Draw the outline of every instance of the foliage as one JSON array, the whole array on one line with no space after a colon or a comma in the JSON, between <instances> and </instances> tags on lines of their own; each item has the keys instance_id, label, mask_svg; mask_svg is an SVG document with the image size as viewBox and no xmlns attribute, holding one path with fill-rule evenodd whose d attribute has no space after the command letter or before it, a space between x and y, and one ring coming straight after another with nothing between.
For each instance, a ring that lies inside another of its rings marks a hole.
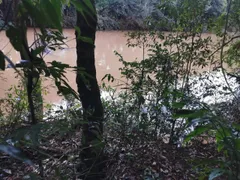
<instances>
[{"instance_id":1,"label":"foliage","mask_svg":"<svg viewBox=\"0 0 240 180\"><path fill-rule=\"evenodd\" d=\"M24 122L27 122L28 111L28 107L27 94L23 84L25 82L21 82L21 80L18 86L12 86L8 91L6 99L1 99L1 127L3 127L6 125L14 129L20 124ZM1 131L4 132L4 130Z\"/></svg>"},{"instance_id":2,"label":"foliage","mask_svg":"<svg viewBox=\"0 0 240 180\"><path fill-rule=\"evenodd\" d=\"M154 130L158 132L162 132L167 134L171 134L170 139L173 143L173 136L179 136L182 122L178 122L174 118L170 117L177 112L179 108L177 104L183 102L190 102L183 105L189 106L194 103L192 99L189 101L190 97L188 84L189 84L189 76L196 72L192 68L205 67L210 63L207 58L210 54L210 47L211 39L208 37L204 38L198 30L202 25L201 22L193 24L191 31L186 33L176 32L169 33L166 37L163 32L155 31L149 32L129 33L128 47L139 47L143 49L143 59L140 61L126 62L120 54L116 53L120 58L120 62L122 62L123 66L120 70L122 75L127 81L126 85L122 85L126 91L124 96L130 103L131 108L126 107L127 103L124 103L126 108L131 112L126 114L135 114L130 110L137 107L139 112L137 116L141 117L141 109L145 109L146 116L144 116L147 126L153 123L155 127ZM176 24L175 29L179 29L180 25L182 27L187 26L188 19L186 19L184 24ZM145 132L149 132L147 128ZM142 118L134 117L138 119ZM165 130L161 130L162 127Z\"/></svg>"},{"instance_id":3,"label":"foliage","mask_svg":"<svg viewBox=\"0 0 240 180\"><path fill-rule=\"evenodd\" d=\"M146 137L151 138L160 138L164 139L166 135L170 135L169 142L178 144L183 136L186 142L191 142L192 138L196 138L203 134L207 134L209 139L215 138L217 147L219 152L223 152L223 157L214 164L218 169L207 170L210 179L223 175L233 179L238 178L239 166L239 140L237 126L229 123L230 119L223 119L221 111L228 111L225 109L216 109L217 105L211 104L207 105L195 97L199 91L192 88L194 83L190 83L193 76L199 76L195 69L203 68L207 66L214 65L220 67L222 73L226 84L224 89L229 92L222 92L226 95L230 92L232 99L236 99L234 90L229 83L227 73L224 67L224 61L230 66L237 65L239 61L238 54L238 42L239 36L233 33L228 32L230 26L230 22L235 22L235 31L238 32L238 19L232 11L235 11L238 1L228 1L226 12L216 20L215 17L206 19L204 15L206 6L209 1L194 1L182 0L178 7L171 1L166 1L158 7L161 11L166 10L165 15L173 20L171 24L167 19L159 20L157 27L167 26L172 31L165 35L160 31L146 32L135 32L129 33L128 45L131 47L139 47L143 49L143 59L140 61L127 62L120 54L116 52L123 66L120 71L126 82L120 82L122 90L119 92L106 88L110 94L110 98L105 102L107 119L110 119L108 126L113 130L112 134L122 132L124 138L130 141L129 145L139 138L142 140ZM205 24L211 29L217 33L218 41L215 45L211 38L202 36ZM115 80L111 75L104 76L110 80ZM230 46L226 52L224 49ZM206 75L205 79L210 79ZM207 89L211 88L211 83ZM220 89L215 89L221 93ZM203 166L207 166L206 161Z\"/></svg>"},{"instance_id":4,"label":"foliage","mask_svg":"<svg viewBox=\"0 0 240 180\"><path fill-rule=\"evenodd\" d=\"M228 81L224 82L223 91L214 86L208 73L202 74L197 73L196 69L207 67L211 65L219 66L225 80L229 79L231 74L236 80L240 75L225 71L225 63L233 67L239 67L239 35L228 30L239 32L239 1L230 0L221 16L205 18L205 8L209 2L198 0L180 0L178 4L171 1L164 1L159 7L166 17L157 22L148 20L157 30L165 26L172 31L165 35L163 31L132 32L128 34L129 38L127 42L129 47L142 47L143 56L141 61L128 62L119 53L115 52L122 64L120 71L125 81L120 81L121 85L118 90L104 85L102 86L102 94L106 93L103 102L105 109L105 134L107 146L106 152L111 156L109 168L109 179L131 178L122 173L128 170L140 178L151 179L163 179L170 173L177 173L182 172L192 176L182 178L196 178L202 174L204 178L213 179L220 176L230 179L239 179L240 146L239 137L239 115L229 118L233 113L228 109L239 108L239 103L236 98L235 89ZM83 109L79 103L75 102L76 94L68 84L65 75L66 69L72 68L86 76L84 69L80 69L61 63L56 60L47 65L44 60L45 52L48 48L54 50L65 45L61 27L62 18L59 8L66 3L74 5L82 14L93 12L90 4L86 2L82 4L76 3L79 1L56 1L48 0L46 4L42 1L36 1L24 0L19 9L20 14L24 21L29 15L40 29L36 34L37 41L30 47L23 47L24 36L20 33L24 33L26 27L18 24L10 25L7 34L15 49L19 51L23 49L31 63L26 64L24 71L27 75L34 74L38 78L43 75L54 78L58 91L64 95L68 101L57 107L53 106L46 111L43 120L35 125L25 125L20 127L28 113L28 102L26 89L22 85L12 88L8 98L2 102L12 106L0 111L1 123L11 123L4 127L5 134L1 135L0 150L24 162L32 162L39 165L35 170L44 178L77 178L76 165L79 160L78 152L82 151L78 133L79 127L87 123L83 119ZM198 141L199 146L193 146L194 141L203 139L213 144L219 152L217 157L211 154L215 150L209 151L211 155L202 164L198 163L195 169L191 160L195 158L194 153L204 154L204 146ZM203 96L211 96L212 88L224 96L231 95L229 102L207 104L202 100ZM209 80L208 86L205 94L197 95L199 88L194 88L195 83L201 81L197 78ZM217 34L217 44L213 43L212 38L201 36L206 27ZM0 68L4 70L7 57L1 51L0 56ZM185 167L177 167L176 158L185 163ZM104 8L110 1L98 1L99 5ZM82 39L89 43L90 39L81 36L81 30L76 29ZM110 81L117 81L109 74L104 77ZM26 154L34 157L32 161L26 158ZM53 27L57 30L46 29L46 27ZM19 149L23 149L25 153L20 153ZM171 179L180 179L177 175ZM29 71L29 64L34 68ZM115 177L115 172L121 175ZM42 18L36 13L43 14ZM187 150L187 154L180 153ZM20 101L15 99L20 96ZM47 16L52 16L48 20Z\"/></svg>"},{"instance_id":5,"label":"foliage","mask_svg":"<svg viewBox=\"0 0 240 180\"><path fill-rule=\"evenodd\" d=\"M43 176L51 177L50 176L63 178L68 177L71 173L71 177L76 176L73 170L68 163L68 168L66 168L66 159L77 165L79 161L79 156L78 152L82 150L81 149L80 144L78 140L78 135L75 135L75 131L85 123L82 118L81 112L82 110L79 102L72 105L73 101L68 101L70 102L66 102L66 106L62 105L54 105L50 106L44 115L44 120L35 125L30 126L26 124L19 126L13 130L6 129L8 133L3 137L1 139L1 143L0 150L5 153L22 161L30 165L34 169L38 172L43 173ZM37 165L40 160L45 165L42 167ZM69 137L74 137L71 143L67 141ZM8 168L6 165L1 168ZM57 175L57 168L60 171ZM39 174L35 176L39 178ZM66 144L63 145L64 140ZM37 155L37 157L31 157L33 156ZM31 175L27 173L26 175ZM60 148L64 148L63 150ZM0 167L0 171L2 170Z\"/></svg>"},{"instance_id":6,"label":"foliage","mask_svg":"<svg viewBox=\"0 0 240 180\"><path fill-rule=\"evenodd\" d=\"M78 94L68 85L66 76L64 75L66 68L72 68L67 64L63 64L56 61L52 61L49 66L45 63L44 58L47 49L55 50L65 45L64 40L65 39L62 34L62 16L61 9L64 4L70 3L85 16L86 13L90 14L94 13L90 1L87 0L83 2L74 0L70 1L61 0L63 1L48 0L46 1L39 1L23 0L18 6L17 20L14 24L10 23L8 29L6 30L6 34L15 50L19 52L23 61L27 61L23 69L24 75L27 81L27 101L26 98L26 94L22 92L21 88L23 88L20 83L19 88L14 88L17 95L21 95L20 100L26 100L22 103L16 103L13 95L9 94L9 99L7 99L13 106L14 111L17 111L17 117L14 113L10 113L7 115L13 116L13 123L20 123L21 121L18 117L22 118L26 118L24 112L27 105L31 111L32 121L35 115L32 113L39 108L33 106L33 93L37 88L41 73L46 77L53 77L55 84L59 90L58 93L65 95L72 94L78 100ZM26 22L30 16L36 26L40 28L38 32L35 28L35 42L30 46L28 46L26 31L27 29ZM9 58L0 51L0 65L1 70L5 70L5 60L7 60L15 69L21 77L23 77ZM83 37L79 33L79 37L89 42L89 39ZM39 130L35 132L34 137L39 137ZM74 67L75 71L84 71ZM7 116L8 123L12 121ZM48 28L55 28L53 29L46 29ZM35 82L34 79L38 79ZM7 109L8 112L11 109ZM24 113L23 117L21 113Z\"/></svg>"}]
</instances>

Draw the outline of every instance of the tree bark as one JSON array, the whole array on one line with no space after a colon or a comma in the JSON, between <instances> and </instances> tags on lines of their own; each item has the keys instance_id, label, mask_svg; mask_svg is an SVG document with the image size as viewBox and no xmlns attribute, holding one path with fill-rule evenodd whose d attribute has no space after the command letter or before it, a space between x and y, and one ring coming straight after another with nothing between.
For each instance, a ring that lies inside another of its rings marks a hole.
<instances>
[{"instance_id":1,"label":"tree bark","mask_svg":"<svg viewBox=\"0 0 240 180\"><path fill-rule=\"evenodd\" d=\"M95 59L94 52L95 44L94 46L97 22L97 18L95 4L94 0L91 0L94 7L95 11L92 15L86 14L83 15L79 12L77 12L77 26L80 30L81 33L80 36L90 38L93 42L93 44L84 41L80 38L77 38L77 68L83 68L88 75L83 78L83 74L78 71L76 80L80 97L81 102L84 110L84 123L82 131L82 146L84 150L80 153L81 159L85 166L85 179L100 179L103 175L103 164L100 162L102 161L103 143L102 139L103 133L103 108L100 96L100 92L96 77ZM78 32L76 30L76 37L79 36ZM83 0L79 0L79 2L84 3ZM89 8L88 10L90 13L91 11Z\"/></svg>"}]
</instances>

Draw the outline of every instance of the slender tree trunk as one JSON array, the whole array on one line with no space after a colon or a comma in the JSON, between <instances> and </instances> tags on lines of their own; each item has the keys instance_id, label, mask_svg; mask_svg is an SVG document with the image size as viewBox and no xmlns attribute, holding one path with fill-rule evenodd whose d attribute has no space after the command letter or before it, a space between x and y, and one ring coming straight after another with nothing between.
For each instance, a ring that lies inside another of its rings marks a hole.
<instances>
[{"instance_id":1,"label":"slender tree trunk","mask_svg":"<svg viewBox=\"0 0 240 180\"><path fill-rule=\"evenodd\" d=\"M77 38L77 68L84 68L85 72L89 75L82 78L82 74L78 71L76 82L77 82L78 90L84 111L84 118L85 122L83 126L82 139L82 145L84 150L81 153L81 158L86 167L85 169L85 179L101 179L103 167L102 161L103 141L102 143L103 129L103 108L102 103L100 97L100 92L96 77L95 59L94 52L95 45L88 42L85 42L81 39ZM79 11L77 14L77 25L82 33L80 35L84 37L91 38L95 43L95 37L97 22L97 16L95 12L92 16L85 14L84 18ZM95 9L94 0L91 1ZM76 32L76 37L78 37L78 32ZM83 0L79 0L79 1L83 3ZM91 12L90 8L88 12Z\"/></svg>"},{"instance_id":2,"label":"slender tree trunk","mask_svg":"<svg viewBox=\"0 0 240 180\"><path fill-rule=\"evenodd\" d=\"M41 91L40 89L41 85L41 81L39 81L39 77L35 77L33 76L34 72L33 61L34 59L30 53L27 38L27 24L26 19L25 19L21 17L22 15L18 16L19 11L18 6L20 2L20 0L16 0L13 4L13 9L14 13L13 18L16 28L17 27L22 31L20 31L22 38L22 43L21 41L22 46L21 50L19 52L22 60L26 60L30 61L31 66L24 70L25 79L23 80L26 81L26 87L28 99L29 107L30 117L29 121L33 124L37 124L37 122L41 120L43 116L43 103Z\"/></svg>"}]
</instances>

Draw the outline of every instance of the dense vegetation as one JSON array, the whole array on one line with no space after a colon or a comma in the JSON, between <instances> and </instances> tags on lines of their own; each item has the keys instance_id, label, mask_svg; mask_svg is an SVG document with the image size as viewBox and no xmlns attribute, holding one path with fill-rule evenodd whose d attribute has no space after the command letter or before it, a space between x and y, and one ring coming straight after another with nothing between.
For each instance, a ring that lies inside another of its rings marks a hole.
<instances>
[{"instance_id":1,"label":"dense vegetation","mask_svg":"<svg viewBox=\"0 0 240 180\"><path fill-rule=\"evenodd\" d=\"M149 16L157 20L161 18L167 18L171 23L172 19L168 19L167 15L168 11L158 9L159 0L130 0L132 1L126 0L96 0L96 7L98 15L98 24L97 28L100 30L139 30L153 28L157 28L154 26L149 26L149 23L145 23L145 21ZM226 0L210 0L205 8L204 16L209 17L217 17L224 11L224 7L226 3ZM73 6L65 6L62 8L63 16L63 27L73 28L76 23L76 14L75 10ZM8 15L9 15L9 19L13 19L14 9L15 8L11 8L9 13L8 10L11 5L9 0L4 0L0 7L1 12L4 19ZM174 6L179 6L181 4L181 0L172 0ZM166 27L157 27L164 31L169 29ZM33 26L32 21L28 21L28 25Z\"/></svg>"},{"instance_id":2,"label":"dense vegetation","mask_svg":"<svg viewBox=\"0 0 240 180\"><path fill-rule=\"evenodd\" d=\"M119 25L128 18L134 25L125 26L142 29L151 26L150 31L133 31L128 34L127 46L142 48L143 54L142 60L129 62L120 53L115 52L122 64L120 71L124 80L115 79L110 73L105 76L99 90L96 78L96 71L94 63L94 44L96 28L96 11L94 1L86 0L23 0L16 3L12 22L8 22L8 16L1 21L7 29L6 34L15 50L19 52L23 61L16 65L0 50L0 69L5 71L6 61L15 69L20 83L9 90L5 99L1 98L0 117L0 166L0 178L25 179L143 179L155 180L162 179L240 179L240 127L239 123L240 105L239 83L240 53L240 1L236 0L219 1L201 0L155 1L134 0L130 1L96 1L99 23L104 20L103 13L111 13L110 29L123 29ZM62 11L66 7L77 10L76 38L78 58L76 68L54 60L47 67L44 54L47 48L55 50L66 44L62 32L62 23L66 20ZM41 85L44 78L53 78L58 91L65 98L66 104L48 105L43 112L42 94L44 90ZM26 32L29 19L41 30L35 34L36 42L30 47L27 42ZM69 85L64 75L67 69L73 69L77 75L78 92L74 91ZM215 34L217 41L213 41L211 37L201 36L207 30ZM201 73L195 70L206 67L215 67L208 71ZM119 84L118 88L108 86L108 81L114 81ZM214 13L210 10L216 3L220 7ZM163 30L168 30L169 34L164 34ZM140 10L139 19L135 16ZM131 20L133 16L137 23ZM100 100L100 90L102 95Z\"/></svg>"}]
</instances>

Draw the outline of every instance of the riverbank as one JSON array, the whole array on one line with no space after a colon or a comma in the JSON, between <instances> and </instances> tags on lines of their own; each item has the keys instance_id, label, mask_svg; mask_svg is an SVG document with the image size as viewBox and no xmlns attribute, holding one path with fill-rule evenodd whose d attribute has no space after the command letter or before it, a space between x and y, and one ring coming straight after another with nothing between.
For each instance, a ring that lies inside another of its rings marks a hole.
<instances>
[{"instance_id":1,"label":"riverbank","mask_svg":"<svg viewBox=\"0 0 240 180\"><path fill-rule=\"evenodd\" d=\"M208 167L205 163L200 165L196 162L219 162L222 157L222 153L218 152L215 139L211 136L204 135L193 139L191 142L181 147L168 142L168 138L161 136L157 138L153 138L149 131L139 130L140 126L131 127L132 123L138 122L137 120L128 122L127 119L132 120L130 115L126 113L124 108L128 105L122 101L113 101L108 92L103 92L102 95L106 110L104 123L105 127L104 133L105 147L105 153L108 158L106 173L106 179L127 179L131 180L140 179L195 179L210 174L210 170L214 168L218 165L212 164ZM40 142L44 142L39 145L38 148L41 155L42 170L39 165L39 158L36 154L36 150L30 147L22 147L23 152L27 154L27 158L31 159L32 166L28 164L24 164L20 161L10 158L5 154L0 154L0 158L3 164L0 168L0 177L3 179L29 179L30 175L38 176L41 171L45 179L52 179L59 177L69 179L77 179L79 172L75 170L78 168L80 160L78 153L81 151L81 143L79 140L81 136L81 131L77 127L81 126L81 105L77 101L72 105L65 101L61 102L63 103L51 107L54 108L46 114L43 122L35 127L27 129L18 129L12 137L7 139L6 143L10 145L15 145L19 135L15 138L18 132L22 132L22 138L34 140L31 136L36 130L40 135ZM217 72L210 74L214 79L195 79L200 87L202 83L208 86L222 86L218 89L224 88L225 84L223 76ZM230 102L225 105L226 118L230 120L229 114L233 115L235 105ZM235 86L235 80L228 77L231 86ZM168 121L162 113L160 116L164 121L164 126ZM223 97L216 96L213 94L210 99L213 98L222 99ZM56 174L55 169L57 168L62 173ZM202 91L199 91L197 95L202 96ZM207 167L211 169L207 170L201 167ZM119 112L122 113L118 121ZM235 113L238 118L239 111ZM108 110L108 102L111 106ZM30 133L28 134L24 135L25 131ZM226 176L218 179L226 179ZM196 166L202 168L196 169ZM145 113L151 114L150 111ZM10 151L12 146L9 146Z\"/></svg>"},{"instance_id":2,"label":"riverbank","mask_svg":"<svg viewBox=\"0 0 240 180\"><path fill-rule=\"evenodd\" d=\"M159 10L159 0L150 0L146 1L140 0L117 0L96 0L96 5L98 17L98 30L138 30L155 29L155 23L158 23L159 20L166 20L169 24L173 23L173 19L168 18L168 11L164 11ZM208 4L205 8L204 16L207 18L212 17L218 17L222 12L225 4L225 0L210 0ZM64 16L63 27L66 28L74 28L76 21L76 13L74 8L70 6L65 6L62 11ZM12 15L13 13L9 1L3 0L0 6L0 27L7 15L10 21L12 20ZM181 0L173 1L174 6L181 6ZM157 27L163 30L169 30L167 26ZM33 25L31 21L29 21L29 26ZM8 9L10 9L10 13L8 13ZM151 19L151 24L150 21L149 16Z\"/></svg>"}]
</instances>

